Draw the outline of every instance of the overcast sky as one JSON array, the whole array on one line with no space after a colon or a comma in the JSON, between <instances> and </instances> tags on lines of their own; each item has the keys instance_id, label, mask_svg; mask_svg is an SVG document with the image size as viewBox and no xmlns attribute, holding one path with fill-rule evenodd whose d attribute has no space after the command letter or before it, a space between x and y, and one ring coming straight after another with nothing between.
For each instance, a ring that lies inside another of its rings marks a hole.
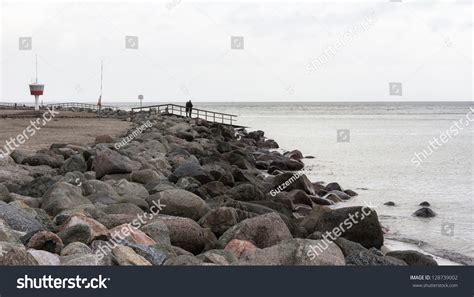
<instances>
[{"instance_id":1,"label":"overcast sky","mask_svg":"<svg viewBox=\"0 0 474 297\"><path fill-rule=\"evenodd\" d=\"M39 81L45 84L44 102L82 101L97 102L100 85L100 61L104 60L103 102L136 101L139 94L144 94L145 101L183 101L188 98L197 101L369 101L453 101L472 100L472 36L473 30L472 1L405 1L401 3L383 1L324 2L320 1L293 2L203 2L178 0L156 2L44 2L2 2L1 81L1 101L32 101L27 85L35 78L35 55L38 55ZM32 50L19 50L19 37L32 37ZM126 49L126 36L138 36L138 49ZM401 89L395 84L390 96L390 82L402 83ZM243 37L243 50L240 38L231 42L232 36Z\"/></svg>"}]
</instances>

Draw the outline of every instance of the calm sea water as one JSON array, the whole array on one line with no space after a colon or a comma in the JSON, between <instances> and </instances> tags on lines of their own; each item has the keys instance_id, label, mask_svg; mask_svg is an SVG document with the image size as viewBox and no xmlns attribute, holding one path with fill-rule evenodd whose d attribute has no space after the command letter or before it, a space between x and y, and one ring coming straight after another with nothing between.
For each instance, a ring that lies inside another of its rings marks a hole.
<instances>
[{"instance_id":1,"label":"calm sea water","mask_svg":"<svg viewBox=\"0 0 474 297\"><path fill-rule=\"evenodd\" d=\"M456 261L466 263L474 259L474 174L474 122L460 130L458 134L438 148L417 167L412 161L416 152L428 151L429 142L451 127L454 121L458 121L471 111L468 107L474 107L473 102L455 103L204 103L194 102L194 107L238 115L238 124L248 126L250 131L258 129L265 131L266 136L274 139L286 150L299 149L306 155L311 155L316 158L303 160L311 171L308 175L312 181L339 182L343 187L356 190L360 195L350 201L342 203L338 206L363 205L367 203L375 208L384 227L388 228L387 238L416 244L425 251ZM429 201L437 216L429 219L412 216L421 201ZM349 142L337 142L337 129L349 129ZM388 201L396 202L396 206L389 207L382 204Z\"/></svg>"}]
</instances>

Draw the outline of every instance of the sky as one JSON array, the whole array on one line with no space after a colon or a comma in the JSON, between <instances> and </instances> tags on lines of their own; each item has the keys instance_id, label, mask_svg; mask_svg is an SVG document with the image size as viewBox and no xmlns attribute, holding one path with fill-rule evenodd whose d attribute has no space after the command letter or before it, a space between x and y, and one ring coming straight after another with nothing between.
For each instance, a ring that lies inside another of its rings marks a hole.
<instances>
[{"instance_id":1,"label":"sky","mask_svg":"<svg viewBox=\"0 0 474 297\"><path fill-rule=\"evenodd\" d=\"M149 2L133 1L78 2L74 1L1 1L1 102L34 102L27 85L35 80L35 57L37 57L39 82L45 84L44 102L96 102L100 92L101 60L104 66L102 102L135 102L140 94L144 96L144 102L182 102L188 99L199 102L292 101L473 101L472 50L473 26L473 1L347 1L226 1L212 2L173 0Z\"/></svg>"}]
</instances>

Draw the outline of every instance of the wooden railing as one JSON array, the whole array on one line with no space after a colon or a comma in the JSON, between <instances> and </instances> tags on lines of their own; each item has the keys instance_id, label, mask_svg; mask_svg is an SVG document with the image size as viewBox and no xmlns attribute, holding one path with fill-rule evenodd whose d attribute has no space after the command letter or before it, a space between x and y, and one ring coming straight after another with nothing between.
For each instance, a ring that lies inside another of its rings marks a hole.
<instances>
[{"instance_id":1,"label":"wooden railing","mask_svg":"<svg viewBox=\"0 0 474 297\"><path fill-rule=\"evenodd\" d=\"M198 118L206 120L206 121L220 123L230 125L234 125L234 122L236 122L236 115L229 114L217 112L195 108L192 108L191 118ZM143 111L147 111L150 113L176 115L184 117L186 116L186 107L184 106L173 104L162 104L160 105L154 105L138 107L131 108L132 112Z\"/></svg>"},{"instance_id":2,"label":"wooden railing","mask_svg":"<svg viewBox=\"0 0 474 297\"><path fill-rule=\"evenodd\" d=\"M65 108L80 108L98 110L99 106L95 104L86 103L68 102L66 103L57 103L45 105L48 107L52 106L56 108L58 107ZM114 106L102 105L101 108L102 110L107 109L117 110L121 108L119 108Z\"/></svg>"}]
</instances>

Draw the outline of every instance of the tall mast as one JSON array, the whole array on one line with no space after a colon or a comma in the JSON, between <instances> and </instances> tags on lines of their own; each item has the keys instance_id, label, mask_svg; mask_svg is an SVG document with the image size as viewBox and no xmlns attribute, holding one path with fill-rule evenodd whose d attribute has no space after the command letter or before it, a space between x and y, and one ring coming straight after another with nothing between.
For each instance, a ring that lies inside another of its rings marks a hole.
<instances>
[{"instance_id":1,"label":"tall mast","mask_svg":"<svg viewBox=\"0 0 474 297\"><path fill-rule=\"evenodd\" d=\"M36 83L38 83L38 68L37 57L37 53L35 56L35 62L36 76Z\"/></svg>"},{"instance_id":2,"label":"tall mast","mask_svg":"<svg viewBox=\"0 0 474 297\"><path fill-rule=\"evenodd\" d=\"M103 59L101 62L101 77L100 92L100 96L102 96L103 79Z\"/></svg>"}]
</instances>

